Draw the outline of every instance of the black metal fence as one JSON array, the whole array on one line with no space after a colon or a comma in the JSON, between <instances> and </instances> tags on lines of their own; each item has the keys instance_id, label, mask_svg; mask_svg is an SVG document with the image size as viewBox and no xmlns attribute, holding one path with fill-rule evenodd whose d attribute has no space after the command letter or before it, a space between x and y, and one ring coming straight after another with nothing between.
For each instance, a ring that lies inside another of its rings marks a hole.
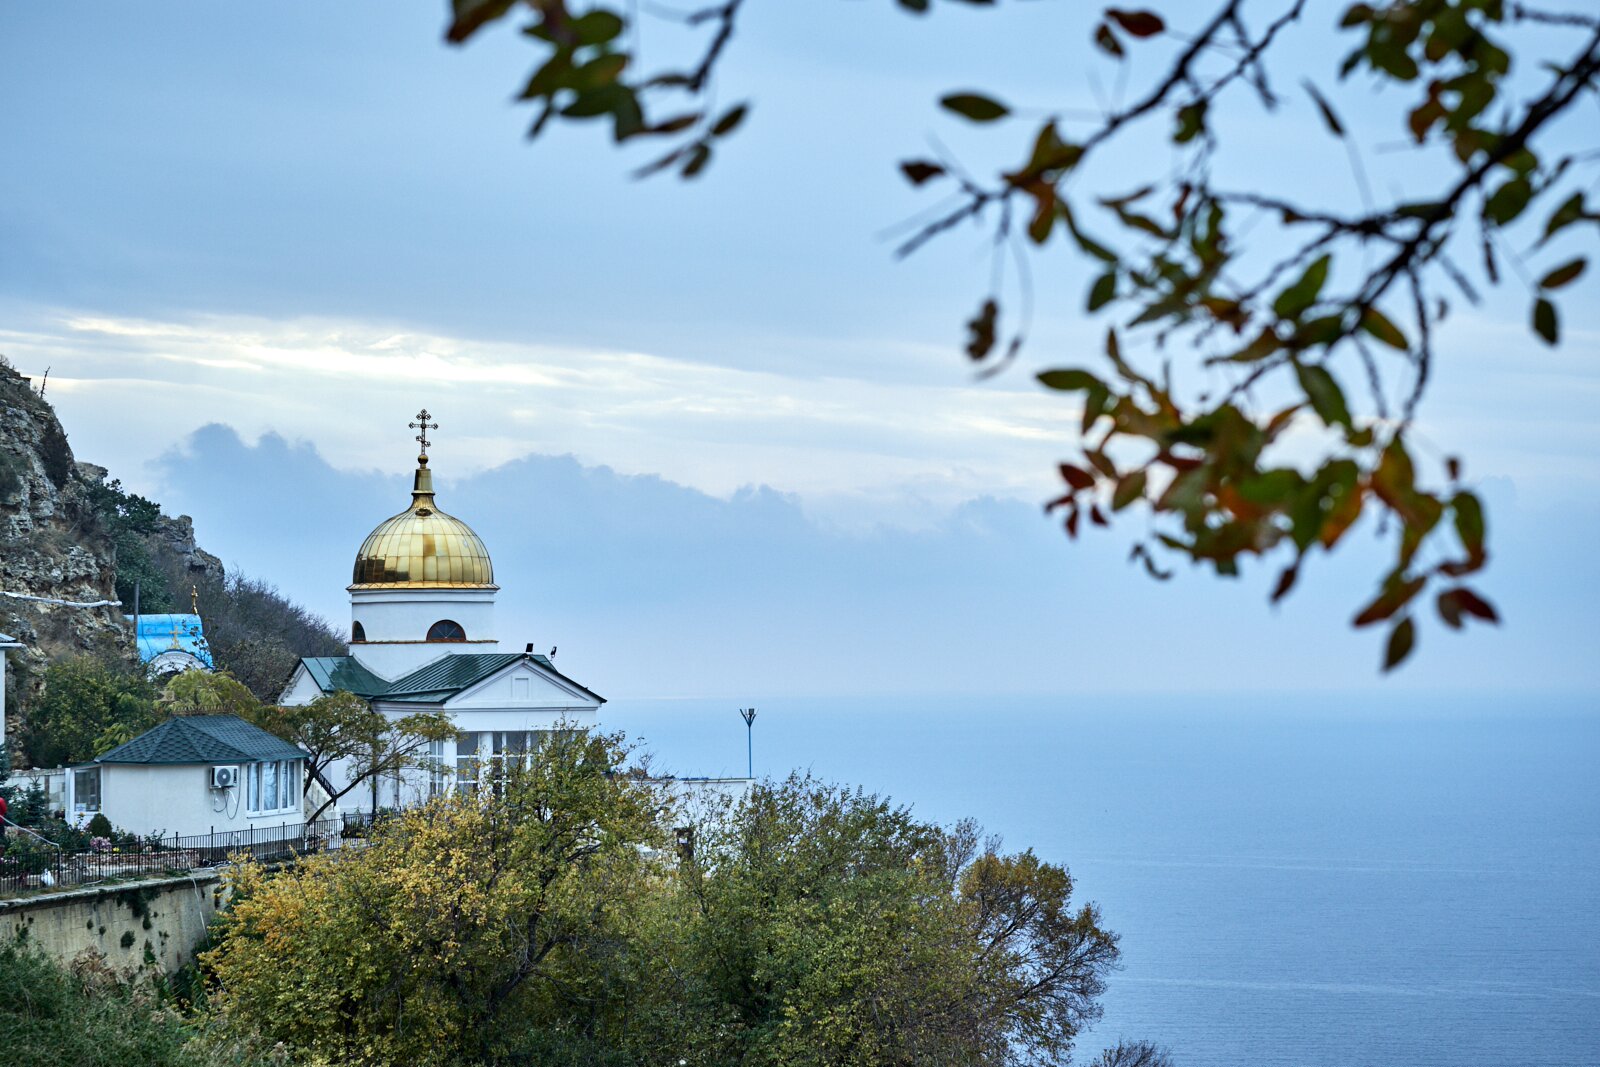
<instances>
[{"instance_id":1,"label":"black metal fence","mask_svg":"<svg viewBox=\"0 0 1600 1067\"><path fill-rule=\"evenodd\" d=\"M213 867L242 852L259 861L275 861L318 852L338 842L346 825L339 820L330 819L312 823L217 832L201 835L148 838L131 845L108 844L88 850L67 852L18 828L9 828L5 851L0 854L0 896L14 896L33 892L86 885L113 879L122 880Z\"/></svg>"}]
</instances>

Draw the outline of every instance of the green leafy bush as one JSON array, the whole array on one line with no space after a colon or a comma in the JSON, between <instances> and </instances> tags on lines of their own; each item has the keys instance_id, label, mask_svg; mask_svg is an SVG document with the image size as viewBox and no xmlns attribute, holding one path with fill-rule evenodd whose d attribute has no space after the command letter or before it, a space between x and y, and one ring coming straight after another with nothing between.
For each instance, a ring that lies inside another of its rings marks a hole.
<instances>
[{"instance_id":1,"label":"green leafy bush","mask_svg":"<svg viewBox=\"0 0 1600 1067\"><path fill-rule=\"evenodd\" d=\"M256 1055L220 1033L185 1019L158 994L158 984L109 967L101 956L86 954L65 969L36 953L19 946L0 947L0 987L7 991L0 999L0 1035L4 1035L4 1060L8 1067L198 1067L229 1063L239 1067L283 1061Z\"/></svg>"},{"instance_id":2,"label":"green leafy bush","mask_svg":"<svg viewBox=\"0 0 1600 1067\"><path fill-rule=\"evenodd\" d=\"M22 735L22 745L26 758L36 767L52 767L87 761L101 753L97 743L111 727L124 727L135 735L155 724L154 690L142 674L121 663L80 656L53 664L46 670L42 695L30 706Z\"/></svg>"},{"instance_id":3,"label":"green leafy bush","mask_svg":"<svg viewBox=\"0 0 1600 1067\"><path fill-rule=\"evenodd\" d=\"M39 781L12 781L8 783L6 774L0 772L0 797L4 797L8 806L7 818L18 826L35 827L50 817L48 793Z\"/></svg>"}]
</instances>

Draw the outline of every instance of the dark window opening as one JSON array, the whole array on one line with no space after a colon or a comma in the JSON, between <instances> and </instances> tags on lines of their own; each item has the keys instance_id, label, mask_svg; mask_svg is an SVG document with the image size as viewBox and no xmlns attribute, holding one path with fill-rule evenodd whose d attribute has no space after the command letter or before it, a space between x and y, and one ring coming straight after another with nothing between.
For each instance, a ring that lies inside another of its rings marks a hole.
<instances>
[{"instance_id":1,"label":"dark window opening","mask_svg":"<svg viewBox=\"0 0 1600 1067\"><path fill-rule=\"evenodd\" d=\"M451 620L441 620L431 625L427 635L427 641L466 641L467 637L463 628L459 623Z\"/></svg>"},{"instance_id":2,"label":"dark window opening","mask_svg":"<svg viewBox=\"0 0 1600 1067\"><path fill-rule=\"evenodd\" d=\"M351 637L351 642L365 642L367 639L365 634L363 625L358 621L353 623Z\"/></svg>"}]
</instances>

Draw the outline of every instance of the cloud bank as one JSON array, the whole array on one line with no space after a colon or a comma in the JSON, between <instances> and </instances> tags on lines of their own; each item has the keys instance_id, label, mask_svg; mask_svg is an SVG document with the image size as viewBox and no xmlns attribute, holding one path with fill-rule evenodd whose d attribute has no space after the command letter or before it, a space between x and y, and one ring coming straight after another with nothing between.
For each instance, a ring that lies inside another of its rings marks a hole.
<instances>
[{"instance_id":1,"label":"cloud bank","mask_svg":"<svg viewBox=\"0 0 1600 1067\"><path fill-rule=\"evenodd\" d=\"M1110 693L1224 691L1490 688L1523 693L1600 686L1600 669L1580 649L1599 621L1595 607L1569 595L1574 585L1596 587L1600 569L1586 558L1585 537L1518 507L1503 486L1487 485L1502 560L1485 585L1508 617L1504 630L1458 635L1425 628L1419 657L1396 680L1378 680L1379 635L1350 632L1345 624L1376 574L1383 548L1370 535L1353 538L1340 557L1311 566L1295 595L1276 612L1265 605L1266 570L1231 583L1185 571L1168 583L1154 583L1126 563L1126 542L1098 530L1072 544L1033 505L990 497L971 499L924 528L845 529L810 517L794 496L757 485L722 498L651 475L629 475L562 455L530 455L460 478L437 457L441 507L471 523L489 545L500 586L500 638L513 645L560 646L561 666L608 697L720 697L749 700L815 695L964 694L977 718L1021 694L1058 694L1072 702L1093 702ZM408 501L406 476L337 469L312 446L269 434L249 444L231 427L211 424L162 457L153 472L168 508L191 513L203 544L343 625L349 616L344 586L360 539Z\"/></svg>"}]
</instances>

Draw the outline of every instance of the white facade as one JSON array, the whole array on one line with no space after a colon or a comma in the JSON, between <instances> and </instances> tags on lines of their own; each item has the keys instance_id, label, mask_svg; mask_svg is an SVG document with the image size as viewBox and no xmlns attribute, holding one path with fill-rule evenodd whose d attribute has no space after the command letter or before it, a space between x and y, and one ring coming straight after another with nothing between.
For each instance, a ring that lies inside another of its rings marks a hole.
<instances>
[{"instance_id":1,"label":"white facade","mask_svg":"<svg viewBox=\"0 0 1600 1067\"><path fill-rule=\"evenodd\" d=\"M300 786L304 760L228 763L237 769L233 787L222 789L213 787L213 767L223 764L92 764L69 769L67 777L67 812L76 821L102 812L115 828L147 836L153 834L190 836L302 825ZM269 766L272 770L270 801L259 785Z\"/></svg>"},{"instance_id":2,"label":"white facade","mask_svg":"<svg viewBox=\"0 0 1600 1067\"><path fill-rule=\"evenodd\" d=\"M434 743L418 757L427 765L364 784L343 796L338 804L341 811L368 812L376 808L412 806L449 789L472 788L491 758L533 754L553 731L595 727L602 699L548 667L539 657L522 654L479 680L436 703L373 697L372 706L393 720L421 712L444 712L457 724L456 737ZM302 705L324 694L302 662L279 700L286 706ZM327 771L337 789L349 784L349 767L341 761Z\"/></svg>"},{"instance_id":3,"label":"white facade","mask_svg":"<svg viewBox=\"0 0 1600 1067\"><path fill-rule=\"evenodd\" d=\"M37 786L43 790L46 798L48 811L61 812L66 810L67 781L71 773L70 768L62 767L53 768L14 768L11 772L10 784L24 790Z\"/></svg>"},{"instance_id":4,"label":"white facade","mask_svg":"<svg viewBox=\"0 0 1600 1067\"><path fill-rule=\"evenodd\" d=\"M278 705L292 707L307 705L324 694L303 664L298 666L289 683L279 698Z\"/></svg>"},{"instance_id":5,"label":"white facade","mask_svg":"<svg viewBox=\"0 0 1600 1067\"><path fill-rule=\"evenodd\" d=\"M500 650L494 627L495 588L442 588L424 589L400 588L351 588L352 630L351 654L367 668L387 680L398 678L447 653L493 653ZM430 629L443 622L455 622L465 634L465 640L429 640Z\"/></svg>"}]
</instances>

